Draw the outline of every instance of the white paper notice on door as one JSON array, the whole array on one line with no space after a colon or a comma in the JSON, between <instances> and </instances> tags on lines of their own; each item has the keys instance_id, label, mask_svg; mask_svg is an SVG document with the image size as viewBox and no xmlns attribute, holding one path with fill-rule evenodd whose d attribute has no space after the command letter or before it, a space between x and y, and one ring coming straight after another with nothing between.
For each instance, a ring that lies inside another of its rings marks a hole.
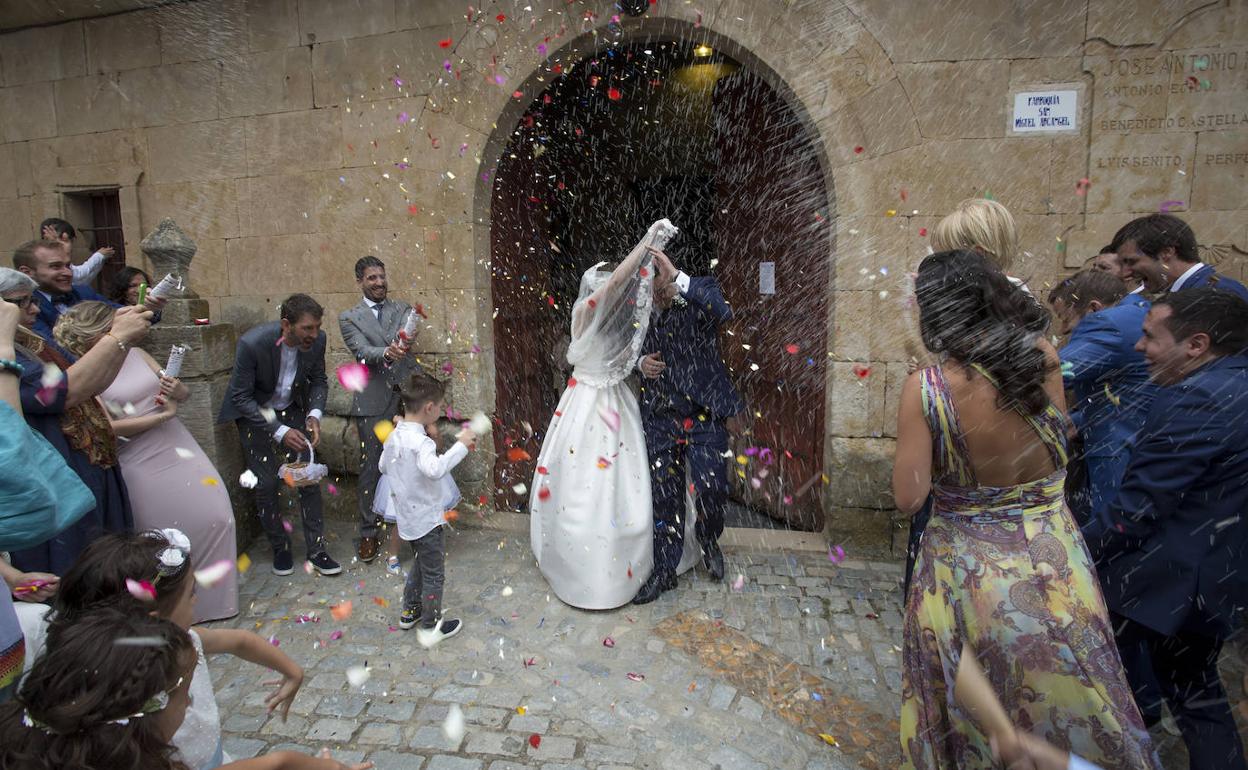
<instances>
[{"instance_id":1,"label":"white paper notice on door","mask_svg":"<svg viewBox=\"0 0 1248 770\"><path fill-rule=\"evenodd\" d=\"M761 262L759 265L759 291L760 295L775 295L775 262Z\"/></svg>"}]
</instances>

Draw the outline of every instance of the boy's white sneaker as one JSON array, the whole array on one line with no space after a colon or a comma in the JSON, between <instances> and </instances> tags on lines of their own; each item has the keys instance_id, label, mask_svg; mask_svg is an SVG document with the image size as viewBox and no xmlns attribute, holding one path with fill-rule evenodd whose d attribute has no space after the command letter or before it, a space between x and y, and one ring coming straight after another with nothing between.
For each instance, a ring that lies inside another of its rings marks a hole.
<instances>
[{"instance_id":1,"label":"boy's white sneaker","mask_svg":"<svg viewBox=\"0 0 1248 770\"><path fill-rule=\"evenodd\" d=\"M458 619L443 619L432 629L417 628L417 640L424 648L431 648L442 641L455 635L462 629L462 622Z\"/></svg>"}]
</instances>

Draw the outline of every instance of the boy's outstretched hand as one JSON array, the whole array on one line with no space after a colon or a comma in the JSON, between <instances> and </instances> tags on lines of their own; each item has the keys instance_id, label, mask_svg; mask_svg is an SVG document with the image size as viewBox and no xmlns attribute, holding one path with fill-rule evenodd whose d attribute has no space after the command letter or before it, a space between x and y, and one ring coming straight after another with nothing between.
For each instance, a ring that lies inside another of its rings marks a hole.
<instances>
[{"instance_id":1,"label":"boy's outstretched hand","mask_svg":"<svg viewBox=\"0 0 1248 770\"><path fill-rule=\"evenodd\" d=\"M469 449L475 449L475 447L477 436L472 430L465 428L456 437L459 442L463 444Z\"/></svg>"}]
</instances>

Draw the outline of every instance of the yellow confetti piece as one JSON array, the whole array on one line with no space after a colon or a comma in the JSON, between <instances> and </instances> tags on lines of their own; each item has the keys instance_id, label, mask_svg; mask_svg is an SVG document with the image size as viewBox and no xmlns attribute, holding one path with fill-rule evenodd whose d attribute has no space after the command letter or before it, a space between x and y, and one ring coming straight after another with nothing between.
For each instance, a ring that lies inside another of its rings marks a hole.
<instances>
[{"instance_id":1,"label":"yellow confetti piece","mask_svg":"<svg viewBox=\"0 0 1248 770\"><path fill-rule=\"evenodd\" d=\"M384 443L392 432L395 426L391 421L383 419L377 422L374 427L374 433L378 440Z\"/></svg>"},{"instance_id":2,"label":"yellow confetti piece","mask_svg":"<svg viewBox=\"0 0 1248 770\"><path fill-rule=\"evenodd\" d=\"M211 477L205 477L201 480L201 484L208 486L217 486L218 482L215 478Z\"/></svg>"},{"instance_id":3,"label":"yellow confetti piece","mask_svg":"<svg viewBox=\"0 0 1248 770\"><path fill-rule=\"evenodd\" d=\"M885 212L886 217L895 217L897 213L897 211L892 209L890 209Z\"/></svg>"},{"instance_id":4,"label":"yellow confetti piece","mask_svg":"<svg viewBox=\"0 0 1248 770\"><path fill-rule=\"evenodd\" d=\"M1121 399L1110 390L1108 383L1104 383L1104 391L1106 396L1112 404L1116 407L1120 405Z\"/></svg>"},{"instance_id":5,"label":"yellow confetti piece","mask_svg":"<svg viewBox=\"0 0 1248 770\"><path fill-rule=\"evenodd\" d=\"M743 455L736 455L736 462L741 465L746 465L748 462L748 458Z\"/></svg>"},{"instance_id":6,"label":"yellow confetti piece","mask_svg":"<svg viewBox=\"0 0 1248 770\"><path fill-rule=\"evenodd\" d=\"M817 736L829 745L834 746L839 746L838 742L832 735L822 733Z\"/></svg>"},{"instance_id":7,"label":"yellow confetti piece","mask_svg":"<svg viewBox=\"0 0 1248 770\"><path fill-rule=\"evenodd\" d=\"M520 706L516 708L516 710L517 714L522 716L526 714L527 709L523 706Z\"/></svg>"},{"instance_id":8,"label":"yellow confetti piece","mask_svg":"<svg viewBox=\"0 0 1248 770\"><path fill-rule=\"evenodd\" d=\"M251 566L252 562L249 556L244 553L238 557L237 564L238 573L242 574L245 573Z\"/></svg>"}]
</instances>

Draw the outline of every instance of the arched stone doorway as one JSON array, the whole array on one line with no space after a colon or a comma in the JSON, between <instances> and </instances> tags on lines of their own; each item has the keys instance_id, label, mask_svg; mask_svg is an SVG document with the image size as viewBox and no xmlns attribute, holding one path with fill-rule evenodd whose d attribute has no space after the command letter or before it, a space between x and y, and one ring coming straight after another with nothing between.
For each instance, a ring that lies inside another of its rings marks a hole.
<instances>
[{"instance_id":1,"label":"arched stone doorway","mask_svg":"<svg viewBox=\"0 0 1248 770\"><path fill-rule=\"evenodd\" d=\"M607 45L588 35L573 41L530 77L499 121L484 158L498 160L489 183L490 264L494 317L496 444L496 506L523 511L537 450L568 373L563 358L570 309L582 270L597 261L619 258L655 218L669 216L683 231L669 251L677 265L691 274L715 274L737 316L720 335L724 357L753 414L734 439L734 498L801 529L818 529L824 522L820 480L824 460L828 299L834 277L831 263L833 203L819 137L785 83L747 50L728 39L692 25L665 20Z\"/></svg>"}]
</instances>

